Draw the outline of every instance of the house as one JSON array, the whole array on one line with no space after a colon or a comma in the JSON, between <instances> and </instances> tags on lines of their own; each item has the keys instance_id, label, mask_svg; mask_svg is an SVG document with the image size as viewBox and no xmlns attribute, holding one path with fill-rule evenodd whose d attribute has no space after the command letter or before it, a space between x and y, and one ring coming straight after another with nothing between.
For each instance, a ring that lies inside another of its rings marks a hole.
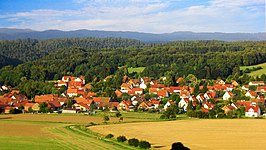
<instances>
[{"instance_id":1,"label":"house","mask_svg":"<svg viewBox=\"0 0 266 150\"><path fill-rule=\"evenodd\" d=\"M63 76L61 80L64 82L69 82L70 81L72 76Z\"/></svg>"},{"instance_id":2,"label":"house","mask_svg":"<svg viewBox=\"0 0 266 150\"><path fill-rule=\"evenodd\" d=\"M249 89L249 85L244 85L240 88L243 90L248 91Z\"/></svg>"},{"instance_id":3,"label":"house","mask_svg":"<svg viewBox=\"0 0 266 150\"><path fill-rule=\"evenodd\" d=\"M74 107L81 112L87 112L90 108L90 106L81 102L82 103L76 103L75 102Z\"/></svg>"},{"instance_id":4,"label":"house","mask_svg":"<svg viewBox=\"0 0 266 150\"><path fill-rule=\"evenodd\" d=\"M258 87L256 92L258 92L265 93L266 91L266 86L260 86Z\"/></svg>"},{"instance_id":5,"label":"house","mask_svg":"<svg viewBox=\"0 0 266 150\"><path fill-rule=\"evenodd\" d=\"M255 98L256 98L257 94L256 92L252 91L248 91L245 95L246 97Z\"/></svg>"},{"instance_id":6,"label":"house","mask_svg":"<svg viewBox=\"0 0 266 150\"><path fill-rule=\"evenodd\" d=\"M122 82L125 83L127 82L129 78L127 78L129 77L125 75L123 78Z\"/></svg>"},{"instance_id":7,"label":"house","mask_svg":"<svg viewBox=\"0 0 266 150\"><path fill-rule=\"evenodd\" d=\"M87 97L95 97L97 93L93 92L88 92L87 95Z\"/></svg>"},{"instance_id":8,"label":"house","mask_svg":"<svg viewBox=\"0 0 266 150\"><path fill-rule=\"evenodd\" d=\"M180 93L181 91L181 87L179 86L170 86L170 93Z\"/></svg>"},{"instance_id":9,"label":"house","mask_svg":"<svg viewBox=\"0 0 266 150\"><path fill-rule=\"evenodd\" d=\"M131 107L129 106L132 106L132 102L129 100L124 100L120 102L117 108L119 110L129 111Z\"/></svg>"},{"instance_id":10,"label":"house","mask_svg":"<svg viewBox=\"0 0 266 150\"><path fill-rule=\"evenodd\" d=\"M153 85L157 85L159 83L155 80L151 80L150 83L151 87Z\"/></svg>"},{"instance_id":11,"label":"house","mask_svg":"<svg viewBox=\"0 0 266 150\"><path fill-rule=\"evenodd\" d=\"M62 113L77 113L78 110L75 108L64 108L62 111Z\"/></svg>"},{"instance_id":12,"label":"house","mask_svg":"<svg viewBox=\"0 0 266 150\"><path fill-rule=\"evenodd\" d=\"M221 109L224 110L225 115L226 114L231 111L235 110L236 108L230 105L226 105Z\"/></svg>"},{"instance_id":13,"label":"house","mask_svg":"<svg viewBox=\"0 0 266 150\"><path fill-rule=\"evenodd\" d=\"M177 85L178 84L182 82L185 82L185 79L181 77L179 77L176 81Z\"/></svg>"},{"instance_id":14,"label":"house","mask_svg":"<svg viewBox=\"0 0 266 150\"><path fill-rule=\"evenodd\" d=\"M152 99L151 98L150 102L154 107L155 109L159 108L161 101L160 100Z\"/></svg>"},{"instance_id":15,"label":"house","mask_svg":"<svg viewBox=\"0 0 266 150\"><path fill-rule=\"evenodd\" d=\"M154 108L152 105L152 103L148 101L143 101L138 107L138 109L144 110L148 110Z\"/></svg>"},{"instance_id":16,"label":"house","mask_svg":"<svg viewBox=\"0 0 266 150\"><path fill-rule=\"evenodd\" d=\"M130 79L128 83L133 87L138 87L140 83L141 82L137 79Z\"/></svg>"},{"instance_id":17,"label":"house","mask_svg":"<svg viewBox=\"0 0 266 150\"><path fill-rule=\"evenodd\" d=\"M169 100L164 106L164 110L165 110L172 105L176 105L176 102L175 102L171 100Z\"/></svg>"},{"instance_id":18,"label":"house","mask_svg":"<svg viewBox=\"0 0 266 150\"><path fill-rule=\"evenodd\" d=\"M135 95L139 95L143 94L143 89L141 88L132 88L132 93L137 94Z\"/></svg>"},{"instance_id":19,"label":"house","mask_svg":"<svg viewBox=\"0 0 266 150\"><path fill-rule=\"evenodd\" d=\"M189 100L188 98L183 98L179 101L178 106L178 107L184 109L182 110L187 111L187 108Z\"/></svg>"},{"instance_id":20,"label":"house","mask_svg":"<svg viewBox=\"0 0 266 150\"><path fill-rule=\"evenodd\" d=\"M67 90L67 94L69 97L73 97L78 95L78 88L68 88Z\"/></svg>"},{"instance_id":21,"label":"house","mask_svg":"<svg viewBox=\"0 0 266 150\"><path fill-rule=\"evenodd\" d=\"M264 81L252 81L251 83L250 81L248 85L251 86L264 86L265 85Z\"/></svg>"},{"instance_id":22,"label":"house","mask_svg":"<svg viewBox=\"0 0 266 150\"><path fill-rule=\"evenodd\" d=\"M157 94L160 98L165 97L169 97L168 91L166 90L159 90Z\"/></svg>"},{"instance_id":23,"label":"house","mask_svg":"<svg viewBox=\"0 0 266 150\"><path fill-rule=\"evenodd\" d=\"M62 86L68 87L66 86L68 86L67 82L61 81L60 80L57 84L58 89L59 88Z\"/></svg>"},{"instance_id":24,"label":"house","mask_svg":"<svg viewBox=\"0 0 266 150\"><path fill-rule=\"evenodd\" d=\"M218 81L217 79L215 83L218 84L225 84L225 81L221 79L218 79Z\"/></svg>"},{"instance_id":25,"label":"house","mask_svg":"<svg viewBox=\"0 0 266 150\"><path fill-rule=\"evenodd\" d=\"M123 94L121 91L117 90L116 89L115 93L118 98L121 98Z\"/></svg>"},{"instance_id":26,"label":"house","mask_svg":"<svg viewBox=\"0 0 266 150\"><path fill-rule=\"evenodd\" d=\"M58 111L61 107L61 105L59 101L49 101L48 103L48 107L50 107L52 111Z\"/></svg>"},{"instance_id":27,"label":"house","mask_svg":"<svg viewBox=\"0 0 266 150\"><path fill-rule=\"evenodd\" d=\"M189 91L185 89L186 90L181 90L180 95L181 100L183 98L189 98L190 96L190 92Z\"/></svg>"},{"instance_id":28,"label":"house","mask_svg":"<svg viewBox=\"0 0 266 150\"><path fill-rule=\"evenodd\" d=\"M189 96L189 101L195 102L199 100L195 97L197 96L191 96L190 98Z\"/></svg>"},{"instance_id":29,"label":"house","mask_svg":"<svg viewBox=\"0 0 266 150\"><path fill-rule=\"evenodd\" d=\"M35 104L37 103L26 103L24 106L24 110L27 112L29 112L29 108L31 108L31 110L34 105Z\"/></svg>"},{"instance_id":30,"label":"house","mask_svg":"<svg viewBox=\"0 0 266 150\"><path fill-rule=\"evenodd\" d=\"M237 87L239 85L237 81L233 80L231 81L232 83L231 84L235 87Z\"/></svg>"},{"instance_id":31,"label":"house","mask_svg":"<svg viewBox=\"0 0 266 150\"><path fill-rule=\"evenodd\" d=\"M206 100L206 97L205 99L204 94L200 94L196 96L197 99L200 103Z\"/></svg>"},{"instance_id":32,"label":"house","mask_svg":"<svg viewBox=\"0 0 266 150\"><path fill-rule=\"evenodd\" d=\"M140 88L145 89L147 88L147 85L143 82L141 82L139 86Z\"/></svg>"},{"instance_id":33,"label":"house","mask_svg":"<svg viewBox=\"0 0 266 150\"><path fill-rule=\"evenodd\" d=\"M223 100L227 100L233 97L233 93L228 91L227 90L223 96Z\"/></svg>"},{"instance_id":34,"label":"house","mask_svg":"<svg viewBox=\"0 0 266 150\"><path fill-rule=\"evenodd\" d=\"M128 83L122 83L120 87L121 91L121 92L126 93L130 90L131 90L132 86Z\"/></svg>"},{"instance_id":35,"label":"house","mask_svg":"<svg viewBox=\"0 0 266 150\"><path fill-rule=\"evenodd\" d=\"M260 106L255 105L257 106L248 106L246 107L245 116L248 117L259 117L261 115L261 111L259 107Z\"/></svg>"},{"instance_id":36,"label":"house","mask_svg":"<svg viewBox=\"0 0 266 150\"><path fill-rule=\"evenodd\" d=\"M216 105L210 102L204 102L203 104L203 108L210 110L214 109L215 106Z\"/></svg>"},{"instance_id":37,"label":"house","mask_svg":"<svg viewBox=\"0 0 266 150\"><path fill-rule=\"evenodd\" d=\"M34 99L35 99L35 102L40 103L47 102L51 101L58 100L58 96L56 95L51 94L48 94L44 95L36 95Z\"/></svg>"},{"instance_id":38,"label":"house","mask_svg":"<svg viewBox=\"0 0 266 150\"><path fill-rule=\"evenodd\" d=\"M13 94L19 94L20 92L20 90L13 89L11 92L11 94L15 95Z\"/></svg>"},{"instance_id":39,"label":"house","mask_svg":"<svg viewBox=\"0 0 266 150\"><path fill-rule=\"evenodd\" d=\"M107 107L111 110L109 111L116 111L119 105L119 102L109 102L109 106Z\"/></svg>"},{"instance_id":40,"label":"house","mask_svg":"<svg viewBox=\"0 0 266 150\"><path fill-rule=\"evenodd\" d=\"M111 98L109 97L97 97L101 100L97 102L98 104L98 108L100 108L104 109L108 108Z\"/></svg>"},{"instance_id":41,"label":"house","mask_svg":"<svg viewBox=\"0 0 266 150\"><path fill-rule=\"evenodd\" d=\"M7 113L5 114L10 113L11 110L16 108L8 106L4 108L4 113Z\"/></svg>"},{"instance_id":42,"label":"house","mask_svg":"<svg viewBox=\"0 0 266 150\"><path fill-rule=\"evenodd\" d=\"M152 94L156 94L157 96L158 92L158 89L156 88L149 88L149 93Z\"/></svg>"}]
</instances>

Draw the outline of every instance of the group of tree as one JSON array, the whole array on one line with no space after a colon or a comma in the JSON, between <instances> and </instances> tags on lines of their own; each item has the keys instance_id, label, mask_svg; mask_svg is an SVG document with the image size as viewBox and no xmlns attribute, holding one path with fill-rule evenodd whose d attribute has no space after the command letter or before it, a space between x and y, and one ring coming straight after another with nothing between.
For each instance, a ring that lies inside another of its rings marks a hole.
<instances>
[{"instance_id":1,"label":"group of tree","mask_svg":"<svg viewBox=\"0 0 266 150\"><path fill-rule=\"evenodd\" d=\"M234 42L212 41L180 41L157 44L145 44L139 41L135 40L115 38L71 38L69 39L54 39L41 41L28 39L24 40L6 41L0 41L0 57L4 57L0 63L0 67L3 66L0 70L0 84L6 84L14 86L18 86L22 80L27 80L42 81L55 79L56 80L60 79L63 75L85 75L87 82L98 81L112 75L116 75L117 79L109 81L113 84L112 88L117 88L121 82L123 75L132 75L125 71L129 67L146 67L140 76L148 76L157 79L163 76L166 76L165 84L169 86L175 83L175 77L180 76L187 76L191 74L195 75L197 78L216 79L219 77L225 79L229 77L232 79L236 78L243 83L246 78L238 66L247 65L251 65L266 62L266 42ZM6 60L10 58L15 61ZM11 66L4 66L10 64ZM104 89L107 91L111 89Z\"/></svg>"}]
</instances>

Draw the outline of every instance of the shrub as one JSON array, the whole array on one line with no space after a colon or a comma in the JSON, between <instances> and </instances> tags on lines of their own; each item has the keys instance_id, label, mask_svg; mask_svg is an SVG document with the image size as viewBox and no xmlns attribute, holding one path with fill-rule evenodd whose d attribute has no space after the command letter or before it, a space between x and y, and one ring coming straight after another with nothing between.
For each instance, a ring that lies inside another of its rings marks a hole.
<instances>
[{"instance_id":1,"label":"shrub","mask_svg":"<svg viewBox=\"0 0 266 150\"><path fill-rule=\"evenodd\" d=\"M138 147L139 143L139 140L134 138L133 139L129 139L128 142L129 145L131 146Z\"/></svg>"},{"instance_id":2,"label":"shrub","mask_svg":"<svg viewBox=\"0 0 266 150\"><path fill-rule=\"evenodd\" d=\"M104 137L106 138L113 138L115 136L113 134L109 134Z\"/></svg>"},{"instance_id":3,"label":"shrub","mask_svg":"<svg viewBox=\"0 0 266 150\"><path fill-rule=\"evenodd\" d=\"M160 119L167 119L167 118L163 113L160 117Z\"/></svg>"},{"instance_id":4,"label":"shrub","mask_svg":"<svg viewBox=\"0 0 266 150\"><path fill-rule=\"evenodd\" d=\"M107 116L104 116L103 119L105 122L110 120L111 119Z\"/></svg>"},{"instance_id":5,"label":"shrub","mask_svg":"<svg viewBox=\"0 0 266 150\"><path fill-rule=\"evenodd\" d=\"M116 112L115 116L118 118L123 115L119 112Z\"/></svg>"},{"instance_id":6,"label":"shrub","mask_svg":"<svg viewBox=\"0 0 266 150\"><path fill-rule=\"evenodd\" d=\"M188 150L190 149L186 147L180 142L175 142L177 143L173 143L172 146L171 150Z\"/></svg>"},{"instance_id":7,"label":"shrub","mask_svg":"<svg viewBox=\"0 0 266 150\"><path fill-rule=\"evenodd\" d=\"M140 141L139 143L139 147L145 149L149 149L151 146L149 142L145 141Z\"/></svg>"},{"instance_id":8,"label":"shrub","mask_svg":"<svg viewBox=\"0 0 266 150\"><path fill-rule=\"evenodd\" d=\"M117 138L118 143L119 142L123 142L127 140L125 136L120 136L118 137Z\"/></svg>"}]
</instances>

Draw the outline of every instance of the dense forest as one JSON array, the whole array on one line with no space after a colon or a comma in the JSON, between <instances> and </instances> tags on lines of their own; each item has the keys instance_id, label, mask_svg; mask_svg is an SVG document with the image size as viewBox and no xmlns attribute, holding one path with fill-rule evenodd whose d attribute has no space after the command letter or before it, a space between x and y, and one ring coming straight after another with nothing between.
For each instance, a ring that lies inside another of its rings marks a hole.
<instances>
[{"instance_id":1,"label":"dense forest","mask_svg":"<svg viewBox=\"0 0 266 150\"><path fill-rule=\"evenodd\" d=\"M59 79L64 75L85 75L88 82L96 79L102 79L117 72L117 70L123 66L128 67L146 67L141 75L156 78L167 75L175 77L180 76L186 76L193 73L197 78L215 79L219 77L224 79L230 76L238 76L242 75L239 66L246 65L252 65L266 62L266 42L253 42L245 41L241 42L207 41L180 41L156 44L145 44L136 40L116 38L72 38L70 39L53 39L40 41L31 39L8 41L0 41L0 57L3 57L0 66L2 67L0 71L0 83L6 83L14 86L19 85L22 80L29 79L37 81L42 81L55 79ZM130 76L137 76L134 73L130 74L126 73Z\"/></svg>"}]
</instances>

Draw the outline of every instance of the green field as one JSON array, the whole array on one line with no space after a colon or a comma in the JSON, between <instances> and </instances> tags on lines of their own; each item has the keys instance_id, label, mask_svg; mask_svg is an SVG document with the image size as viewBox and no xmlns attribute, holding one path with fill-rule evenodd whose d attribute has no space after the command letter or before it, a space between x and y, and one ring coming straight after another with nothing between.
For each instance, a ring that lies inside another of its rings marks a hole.
<instances>
[{"instance_id":1,"label":"green field","mask_svg":"<svg viewBox=\"0 0 266 150\"><path fill-rule=\"evenodd\" d=\"M131 73L135 72L140 73L146 68L144 67L140 67L134 68L130 67L129 69L128 67L128 72Z\"/></svg>"},{"instance_id":2,"label":"green field","mask_svg":"<svg viewBox=\"0 0 266 150\"><path fill-rule=\"evenodd\" d=\"M242 70L249 69L247 68L252 69L254 67L261 67L263 68L255 71L253 71L250 73L247 74L253 77L261 76L261 75L266 73L266 63L262 63L264 64L260 64L251 66L241 66L240 69Z\"/></svg>"},{"instance_id":3,"label":"green field","mask_svg":"<svg viewBox=\"0 0 266 150\"><path fill-rule=\"evenodd\" d=\"M102 117L93 116L72 116L41 114L21 114L19 115L0 115L0 140L1 150L25 149L45 149L52 150L61 149L66 150L70 149L75 150L84 150L88 149L93 150L93 149L98 150L123 150L125 149L132 150L137 148L132 147L125 143L121 143L116 141L116 139L108 139L104 138L104 135L100 135L89 130L85 127L96 124L103 124ZM111 123L119 123L117 119L111 118ZM131 121L136 121L136 119L129 119L125 118L124 120ZM72 118L70 120L64 117ZM86 120L87 123L85 124L84 120Z\"/></svg>"}]
</instances>

